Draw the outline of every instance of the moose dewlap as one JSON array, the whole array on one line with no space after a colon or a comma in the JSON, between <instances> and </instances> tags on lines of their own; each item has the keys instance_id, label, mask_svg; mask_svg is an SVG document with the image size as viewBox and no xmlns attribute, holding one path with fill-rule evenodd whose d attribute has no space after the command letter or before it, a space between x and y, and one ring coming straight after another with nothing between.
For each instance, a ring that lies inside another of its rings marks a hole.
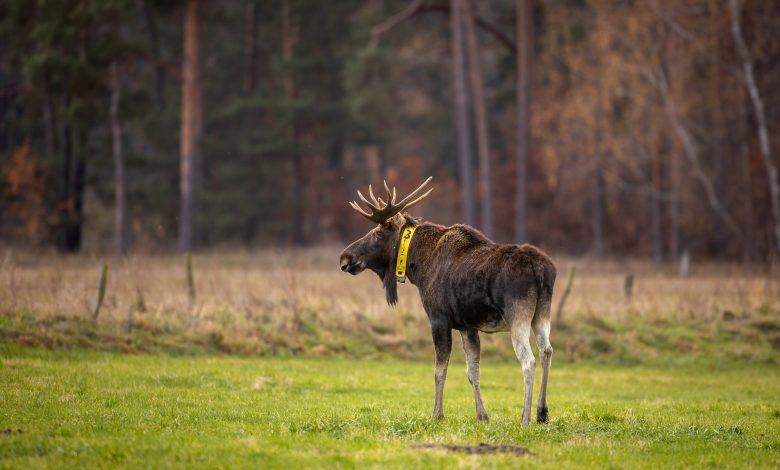
<instances>
[{"instance_id":1,"label":"moose dewlap","mask_svg":"<svg viewBox=\"0 0 780 470\"><path fill-rule=\"evenodd\" d=\"M443 391L452 344L452 329L459 330L467 360L467 375L473 389L478 420L488 420L479 388L480 332L490 333L508 331L522 368L524 384L523 426L529 425L535 369L535 360L530 344L530 336L533 329L541 357L542 369L541 386L537 403L537 422L548 423L547 384L553 349L549 341L551 301L556 274L555 266L547 255L533 245L495 244L472 226L458 224L448 227L420 220L402 212L421 201L431 193L432 189L418 196L430 181L430 176L426 181L401 201L396 202L396 190L385 183L386 199L375 196L369 184L369 201L358 191L359 199L369 207L367 211L355 201L350 202L351 208L378 225L345 249L340 256L340 270L355 275L367 269L374 271L382 280L388 303L394 305L397 300L397 283L407 279L418 288L422 303L429 319L436 356L434 418L443 418Z\"/></svg>"}]
</instances>

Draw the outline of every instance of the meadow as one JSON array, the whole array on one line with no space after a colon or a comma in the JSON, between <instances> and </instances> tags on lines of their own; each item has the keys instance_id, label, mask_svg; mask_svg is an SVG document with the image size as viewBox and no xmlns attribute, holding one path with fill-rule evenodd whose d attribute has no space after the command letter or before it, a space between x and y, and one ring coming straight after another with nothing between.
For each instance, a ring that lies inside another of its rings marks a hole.
<instances>
[{"instance_id":1,"label":"meadow","mask_svg":"<svg viewBox=\"0 0 780 470\"><path fill-rule=\"evenodd\" d=\"M576 263L577 269L562 321L555 323L551 337L555 351L550 387L550 424L520 427L521 373L506 334L483 335L482 387L490 422L477 423L462 350L454 348L445 394L445 420L430 419L433 397L433 356L427 320L412 285L401 286L399 306L387 307L379 282L371 272L353 278L337 271L337 249L196 254L193 258L194 298L189 296L184 256L136 256L109 261L105 301L96 321L91 316L101 259L92 257L55 258L32 252L7 252L0 269L0 468L167 467L174 468L309 467L513 467L524 466L652 468L702 466L776 468L780 463L780 306L778 276L771 268L734 265L694 265L688 278L676 276L675 267L638 262L609 263L560 259L554 312L564 289L568 265ZM475 446L481 443L525 447L532 455L480 454L414 447L431 444ZM626 296L623 283L628 272L635 278L631 297Z\"/></svg>"},{"instance_id":2,"label":"meadow","mask_svg":"<svg viewBox=\"0 0 780 470\"><path fill-rule=\"evenodd\" d=\"M327 468L380 467L384 468L455 467L598 467L645 468L698 466L776 468L780 463L780 371L771 365L647 366L556 364L550 389L551 423L520 427L520 373L518 365L495 361L483 362L483 390L490 419L488 423L477 422L461 353L454 355L445 394L445 419L430 419L433 394L432 365L415 361L326 358L259 358L216 356L174 357L163 355L128 355L87 351L57 351L3 346L0 374L0 467L7 468L193 468ZM510 444L527 448L533 455L476 455L412 447L432 443L461 444Z\"/></svg>"}]
</instances>

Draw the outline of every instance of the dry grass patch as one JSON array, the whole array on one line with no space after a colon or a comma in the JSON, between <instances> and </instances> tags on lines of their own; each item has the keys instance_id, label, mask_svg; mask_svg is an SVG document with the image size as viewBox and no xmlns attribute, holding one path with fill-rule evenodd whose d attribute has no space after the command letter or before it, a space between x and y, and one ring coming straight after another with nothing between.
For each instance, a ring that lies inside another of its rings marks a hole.
<instances>
[{"instance_id":1,"label":"dry grass patch","mask_svg":"<svg viewBox=\"0 0 780 470\"><path fill-rule=\"evenodd\" d=\"M401 357L427 357L431 350L427 321L414 286L400 285L398 307L386 306L380 282L371 272L355 277L343 274L337 268L338 248L323 248L310 250L215 253L196 254L193 258L196 293L194 304L189 303L184 256L134 256L121 260L109 260L108 288L97 326L88 317L96 290L100 260L94 258L54 257L31 253L6 255L0 273L0 338L22 344L44 344L50 346L80 346L124 350L163 350L177 352L209 350L254 354L301 354L369 356L388 353ZM555 327L552 336L557 358L575 359L600 357L636 361L667 355L712 355L754 360L774 360L780 347L780 286L776 275L749 267L707 265L695 270L689 278L674 277L672 267L638 263L591 263L580 261L572 290L565 307L566 322ZM507 335L485 335L483 342L486 355L512 357ZM569 260L558 260L559 276L553 307L558 305ZM635 274L633 294L628 300L623 293L624 276L629 272Z\"/></svg>"}]
</instances>

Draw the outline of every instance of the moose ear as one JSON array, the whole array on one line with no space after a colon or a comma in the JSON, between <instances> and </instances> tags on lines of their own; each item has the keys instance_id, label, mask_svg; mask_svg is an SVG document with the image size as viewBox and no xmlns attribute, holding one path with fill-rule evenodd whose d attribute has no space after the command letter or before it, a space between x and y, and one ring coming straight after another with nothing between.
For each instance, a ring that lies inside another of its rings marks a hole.
<instances>
[{"instance_id":1,"label":"moose ear","mask_svg":"<svg viewBox=\"0 0 780 470\"><path fill-rule=\"evenodd\" d=\"M405 217L400 213L398 213L386 221L385 224L386 226L391 227L396 230L400 230L406 223Z\"/></svg>"}]
</instances>

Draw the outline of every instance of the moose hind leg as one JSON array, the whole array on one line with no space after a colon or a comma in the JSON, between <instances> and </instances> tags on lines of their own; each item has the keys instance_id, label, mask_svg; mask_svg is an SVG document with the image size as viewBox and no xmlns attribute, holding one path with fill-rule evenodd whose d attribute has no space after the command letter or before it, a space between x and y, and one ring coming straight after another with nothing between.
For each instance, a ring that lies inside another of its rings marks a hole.
<instances>
[{"instance_id":1,"label":"moose hind leg","mask_svg":"<svg viewBox=\"0 0 780 470\"><path fill-rule=\"evenodd\" d=\"M535 359L530 344L531 322L535 308L535 296L533 306L528 300L518 301L511 313L510 334L516 355L521 364L523 373L524 383L524 395L522 417L522 426L528 426L530 422L535 369Z\"/></svg>"},{"instance_id":2,"label":"moose hind leg","mask_svg":"<svg viewBox=\"0 0 780 470\"><path fill-rule=\"evenodd\" d=\"M550 330L550 318L548 314L546 317L540 318L538 316L534 318L533 327L536 335L537 345L539 350L542 369L541 383L537 403L537 423L547 423L549 420L548 411L547 392L548 378L553 351L549 338Z\"/></svg>"},{"instance_id":3,"label":"moose hind leg","mask_svg":"<svg viewBox=\"0 0 780 470\"><path fill-rule=\"evenodd\" d=\"M435 401L433 413L433 418L439 419L444 417L443 410L443 391L447 373L447 369L451 351L452 341L452 331L449 325L432 324L432 334L436 357L435 372Z\"/></svg>"},{"instance_id":4,"label":"moose hind leg","mask_svg":"<svg viewBox=\"0 0 780 470\"><path fill-rule=\"evenodd\" d=\"M460 332L467 361L467 376L472 386L475 400L477 420L484 421L488 421L488 415L484 407L481 395L480 386L480 341L478 331L474 330Z\"/></svg>"}]
</instances>

